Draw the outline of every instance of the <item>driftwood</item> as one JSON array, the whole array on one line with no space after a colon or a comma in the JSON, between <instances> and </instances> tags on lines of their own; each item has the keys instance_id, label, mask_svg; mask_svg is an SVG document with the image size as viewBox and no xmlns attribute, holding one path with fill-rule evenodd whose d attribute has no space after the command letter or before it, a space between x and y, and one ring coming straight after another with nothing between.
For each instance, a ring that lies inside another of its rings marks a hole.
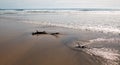
<instances>
[{"instance_id":1,"label":"driftwood","mask_svg":"<svg viewBox=\"0 0 120 65\"><path fill-rule=\"evenodd\" d=\"M76 46L76 48L88 48L85 46Z\"/></svg>"},{"instance_id":2,"label":"driftwood","mask_svg":"<svg viewBox=\"0 0 120 65\"><path fill-rule=\"evenodd\" d=\"M88 48L86 46L80 45L78 42L76 48Z\"/></svg>"},{"instance_id":3,"label":"driftwood","mask_svg":"<svg viewBox=\"0 0 120 65\"><path fill-rule=\"evenodd\" d=\"M43 31L42 32L36 31L37 32L33 32L32 35L44 34L49 34L47 32Z\"/></svg>"},{"instance_id":4,"label":"driftwood","mask_svg":"<svg viewBox=\"0 0 120 65\"><path fill-rule=\"evenodd\" d=\"M55 33L48 33L45 31L41 31L40 33L37 29L36 32L33 32L32 35L36 35L45 34L56 35L61 34L57 32Z\"/></svg>"},{"instance_id":5,"label":"driftwood","mask_svg":"<svg viewBox=\"0 0 120 65\"><path fill-rule=\"evenodd\" d=\"M61 33L55 32L57 33L51 33L51 35L56 35Z\"/></svg>"}]
</instances>

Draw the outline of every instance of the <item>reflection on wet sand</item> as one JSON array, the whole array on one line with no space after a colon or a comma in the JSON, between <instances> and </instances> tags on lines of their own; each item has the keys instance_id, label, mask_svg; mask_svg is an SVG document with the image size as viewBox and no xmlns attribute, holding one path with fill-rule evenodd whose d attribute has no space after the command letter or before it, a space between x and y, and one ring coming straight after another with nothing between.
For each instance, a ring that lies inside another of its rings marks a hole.
<instances>
[{"instance_id":1,"label":"reflection on wet sand","mask_svg":"<svg viewBox=\"0 0 120 65\"><path fill-rule=\"evenodd\" d=\"M72 50L65 46L62 39L65 39L66 37L66 35L60 36L62 35L47 35L33 36L28 32L32 31L28 29L31 28L31 25L26 26L26 24L21 24L18 25L18 23L11 22L11 23L6 22L5 24L1 23L0 30L5 33L1 33L0 35L5 37L2 38L1 36L0 43L0 65L91 65L89 64L94 65L96 64L90 61L92 60L87 60L89 56L90 55L83 53L85 52L77 52ZM1 39L3 39L4 38L3 42ZM12 25L12 24L16 24L16 25ZM58 37L60 38L55 38ZM17 27L15 26L17 25ZM22 25L22 27L20 26ZM6 32L7 31L9 32ZM12 34L13 33L15 34Z\"/></svg>"}]
</instances>

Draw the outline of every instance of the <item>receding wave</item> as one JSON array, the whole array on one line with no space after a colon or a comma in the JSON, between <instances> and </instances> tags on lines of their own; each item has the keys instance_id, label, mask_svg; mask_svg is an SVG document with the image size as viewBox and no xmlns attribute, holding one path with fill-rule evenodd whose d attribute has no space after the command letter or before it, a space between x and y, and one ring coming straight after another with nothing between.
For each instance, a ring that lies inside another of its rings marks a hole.
<instances>
[{"instance_id":1,"label":"receding wave","mask_svg":"<svg viewBox=\"0 0 120 65\"><path fill-rule=\"evenodd\" d=\"M93 49L86 49L86 52L91 55L95 55L103 58L105 59L102 61L101 61L103 65L119 65L119 58L120 56L117 50L108 48L98 48L100 49L96 48L91 48Z\"/></svg>"},{"instance_id":2,"label":"receding wave","mask_svg":"<svg viewBox=\"0 0 120 65\"><path fill-rule=\"evenodd\" d=\"M95 56L93 55L103 58L103 60L99 60L98 58L98 60L102 62L103 65L119 65L119 60L120 62L119 56L120 58L120 52L118 48L117 50L117 46L119 46L120 44L120 39L118 38L112 38L108 39L102 38L99 38L95 39L89 40L85 42L86 41L76 41L72 44L75 45L71 47L77 46L76 45L76 43L79 43L81 45L87 46L87 48L83 49L82 50L87 53L91 55L91 56Z\"/></svg>"}]
</instances>

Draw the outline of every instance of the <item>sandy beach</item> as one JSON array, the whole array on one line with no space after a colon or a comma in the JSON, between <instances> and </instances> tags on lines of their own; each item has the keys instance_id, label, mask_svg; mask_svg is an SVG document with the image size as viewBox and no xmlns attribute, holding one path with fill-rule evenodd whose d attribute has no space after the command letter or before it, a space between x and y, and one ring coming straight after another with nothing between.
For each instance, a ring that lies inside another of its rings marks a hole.
<instances>
[{"instance_id":1,"label":"sandy beach","mask_svg":"<svg viewBox=\"0 0 120 65\"><path fill-rule=\"evenodd\" d=\"M57 30L55 30L55 28L50 27L42 28L38 30L45 30L50 32L57 31L58 31L63 34L59 35L58 36L58 37L50 35L46 35L32 36L31 33L36 30L37 25L27 24L16 22L12 22L12 20L8 20L4 19L2 20L1 18L2 21L0 23L0 56L0 65L78 65L82 64L89 65L91 63L90 60L87 60L87 55L89 58L89 55L85 54L81 50L81 52L74 51L65 46L64 43L65 41L63 40L68 38L66 37L72 37L71 34L75 33L68 30L66 31L65 30L64 28L58 28L56 27ZM83 60L86 60L90 63L85 63L87 62ZM70 33L66 32L69 31L70 32L72 33ZM84 59L81 57L85 57ZM68 39L69 41L69 38Z\"/></svg>"},{"instance_id":2,"label":"sandy beach","mask_svg":"<svg viewBox=\"0 0 120 65\"><path fill-rule=\"evenodd\" d=\"M82 31L70 29L62 27L49 26L37 25L29 24L25 23L17 22L19 20L14 19L10 19L6 17L0 17L0 65L104 65L104 63L107 65L109 65L108 62L116 63L116 60L115 62L109 61L104 60L103 62L104 58L102 58L98 55L99 56L91 55L89 54L82 49L77 49L73 44L74 41L79 40L87 42L90 42L87 40L95 39L103 37L109 38L114 37L117 35L112 35L100 33L87 31ZM46 31L50 33L53 32L59 32L60 34L56 36L47 34L37 35L32 36L31 32L33 32L37 30L42 31ZM118 64L113 64L115 65L119 64L117 63ZM109 60L109 57L108 58Z\"/></svg>"}]
</instances>

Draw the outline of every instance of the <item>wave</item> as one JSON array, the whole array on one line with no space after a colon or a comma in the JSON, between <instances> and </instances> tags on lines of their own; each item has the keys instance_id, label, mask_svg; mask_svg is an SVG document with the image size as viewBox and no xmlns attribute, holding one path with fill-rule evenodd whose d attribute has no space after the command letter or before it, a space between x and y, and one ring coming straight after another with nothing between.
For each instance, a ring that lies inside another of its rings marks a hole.
<instances>
[{"instance_id":1,"label":"wave","mask_svg":"<svg viewBox=\"0 0 120 65\"><path fill-rule=\"evenodd\" d=\"M19 9L14 9L16 10L12 9L14 10L0 10L0 14L2 15L7 14L25 14L25 10Z\"/></svg>"},{"instance_id":2,"label":"wave","mask_svg":"<svg viewBox=\"0 0 120 65\"><path fill-rule=\"evenodd\" d=\"M29 23L33 24L42 25L55 26L69 28L79 30L83 30L96 32L107 33L120 34L120 29L115 27L109 26L100 26L96 25L98 26L90 25L81 25L79 24L77 25L73 23L58 23L48 22L44 22L30 21L22 21L25 23Z\"/></svg>"},{"instance_id":3,"label":"wave","mask_svg":"<svg viewBox=\"0 0 120 65\"><path fill-rule=\"evenodd\" d=\"M97 32L107 33L120 34L120 28L119 23L120 25L119 21L120 11L87 11L71 10L0 10L0 14L9 14L9 15L13 14L17 14L17 16L15 17L22 18L26 19L29 18L27 19L31 21L24 21L22 22L36 24L45 25L56 26L70 28L79 30L83 30ZM47 14L46 16L46 13L55 13L55 15ZM23 15L19 15L23 17L19 17L18 13L19 14L25 14ZM28 15L30 14L38 14L36 15ZM42 16L41 14L42 12ZM61 14L58 14L59 13ZM113 16L115 17L112 17Z\"/></svg>"},{"instance_id":4,"label":"wave","mask_svg":"<svg viewBox=\"0 0 120 65\"><path fill-rule=\"evenodd\" d=\"M118 50L107 48L98 48L100 49L96 48L91 48L93 49L86 49L85 52L89 53L87 54L98 56L104 58L104 59L105 60L101 61L103 65L119 65L119 60L120 54L119 56Z\"/></svg>"},{"instance_id":5,"label":"wave","mask_svg":"<svg viewBox=\"0 0 120 65\"><path fill-rule=\"evenodd\" d=\"M84 45L88 47L89 48L83 49L82 48L83 51L91 55L92 56L97 56L102 58L105 60L102 60L102 61L98 59L98 60L102 62L103 65L119 65L120 57L119 59L120 55L120 51L117 51L120 49L116 49L118 45L119 47L120 43L120 39L118 38L112 38L108 39L102 38L96 38L98 39L94 39L86 41L75 41L73 44L75 47L77 42L78 43L81 45Z\"/></svg>"},{"instance_id":6,"label":"wave","mask_svg":"<svg viewBox=\"0 0 120 65\"><path fill-rule=\"evenodd\" d=\"M110 48L114 47L118 47L120 44L120 38L108 38L110 39L102 38L96 38L98 39L94 39L85 41L78 40L73 43L75 44L76 43L80 43L82 45L86 46L87 44L88 47L91 46L95 48L99 48L104 46L105 47L112 47Z\"/></svg>"},{"instance_id":7,"label":"wave","mask_svg":"<svg viewBox=\"0 0 120 65\"><path fill-rule=\"evenodd\" d=\"M35 9L36 10L28 9L29 10L25 9L7 9L9 10L5 9L1 9L0 12L0 13L7 14L12 13L10 12L14 13L15 12L17 14L24 14L22 13L27 14L34 14L38 13L36 14L43 13L62 13L75 14L87 13L92 14L97 14L95 13L100 14L120 14L120 10L96 10L98 11L94 10L87 10L81 9L83 10L72 9L74 10L70 9L71 10L67 9L57 9L59 10L55 9L37 9L39 10Z\"/></svg>"},{"instance_id":8,"label":"wave","mask_svg":"<svg viewBox=\"0 0 120 65\"><path fill-rule=\"evenodd\" d=\"M119 38L112 38L108 39L102 38L99 38L95 39L89 40L89 43L86 44L91 44L95 43L95 44L99 42L104 42L105 45L105 42L111 44L109 43L115 44L113 43L118 44L119 44L120 40Z\"/></svg>"},{"instance_id":9,"label":"wave","mask_svg":"<svg viewBox=\"0 0 120 65\"><path fill-rule=\"evenodd\" d=\"M71 10L30 10L18 9L14 9L12 10L0 10L0 14L12 14L10 13L19 14L35 14L48 13L73 13L74 11L74 13L79 11Z\"/></svg>"}]
</instances>

